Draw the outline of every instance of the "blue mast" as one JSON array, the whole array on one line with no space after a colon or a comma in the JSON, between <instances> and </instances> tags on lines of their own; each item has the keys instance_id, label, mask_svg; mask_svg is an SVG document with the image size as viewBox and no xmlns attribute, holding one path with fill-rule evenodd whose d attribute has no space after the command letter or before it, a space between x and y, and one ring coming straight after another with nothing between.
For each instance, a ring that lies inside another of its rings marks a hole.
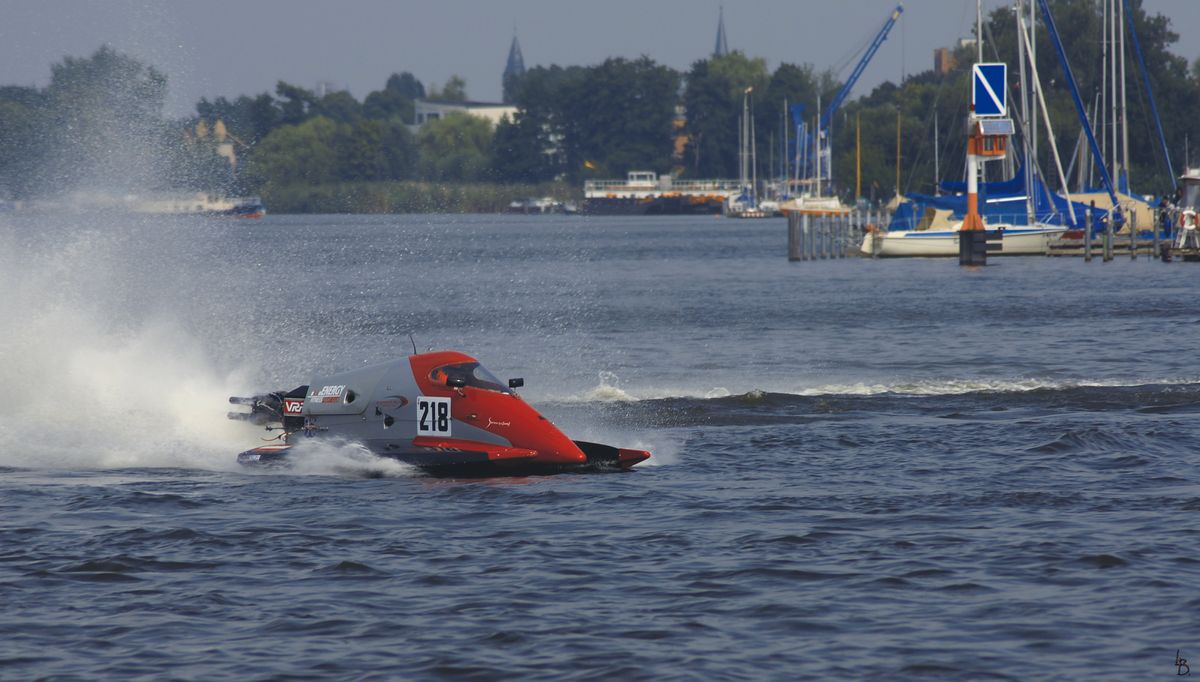
<instances>
[{"instance_id":1,"label":"blue mast","mask_svg":"<svg viewBox=\"0 0 1200 682\"><path fill-rule=\"evenodd\" d=\"M1133 9L1129 0L1124 0L1129 27L1140 69L1141 74L1148 96L1161 148L1165 159L1172 184L1172 190L1177 189L1177 181L1165 139L1161 121L1157 108L1143 53L1140 47L1140 43L1135 26Z\"/></svg>"},{"instance_id":2,"label":"blue mast","mask_svg":"<svg viewBox=\"0 0 1200 682\"><path fill-rule=\"evenodd\" d=\"M1038 0L1042 10L1052 42L1054 46L1078 115L1095 159L1104 159L1101 154L1090 123L1086 115L1073 74L1065 53L1052 15L1046 0ZM1097 163L1102 179L1112 202L1115 220L1117 224L1122 224L1124 220L1111 177L1104 163Z\"/></svg>"}]
</instances>

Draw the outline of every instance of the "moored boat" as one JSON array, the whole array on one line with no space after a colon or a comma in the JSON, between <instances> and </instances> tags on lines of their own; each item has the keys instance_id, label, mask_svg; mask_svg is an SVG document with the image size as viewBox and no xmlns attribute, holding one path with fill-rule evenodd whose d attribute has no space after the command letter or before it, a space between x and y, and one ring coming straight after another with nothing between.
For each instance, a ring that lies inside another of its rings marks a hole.
<instances>
[{"instance_id":1,"label":"moored boat","mask_svg":"<svg viewBox=\"0 0 1200 682\"><path fill-rule=\"evenodd\" d=\"M950 230L894 231L877 230L868 232L865 236L861 248L863 255L882 257L954 257L959 255L959 233L961 223ZM1065 226L1044 225L1038 224L1030 226L993 224L988 226L988 232L998 232L1001 249L991 253L995 255L1042 255L1048 253L1050 242L1060 237L1069 229Z\"/></svg>"}]
</instances>

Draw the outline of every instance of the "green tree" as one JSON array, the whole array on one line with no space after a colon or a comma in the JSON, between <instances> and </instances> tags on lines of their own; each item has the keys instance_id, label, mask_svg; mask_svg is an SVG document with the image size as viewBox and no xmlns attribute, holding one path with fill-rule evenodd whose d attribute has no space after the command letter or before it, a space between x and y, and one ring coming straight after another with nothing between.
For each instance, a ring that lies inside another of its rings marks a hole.
<instances>
[{"instance_id":1,"label":"green tree","mask_svg":"<svg viewBox=\"0 0 1200 682\"><path fill-rule=\"evenodd\" d=\"M491 164L497 179L504 182L523 183L541 182L551 180L558 174L561 164L556 162L556 150L545 131L544 123L520 110L513 121L502 119L495 132L493 147L493 158Z\"/></svg>"},{"instance_id":2,"label":"green tree","mask_svg":"<svg viewBox=\"0 0 1200 682\"><path fill-rule=\"evenodd\" d=\"M279 80L276 87L276 93L278 100L277 106L280 112L279 123L283 125L296 125L303 122L308 117L317 100L316 95L311 91Z\"/></svg>"},{"instance_id":3,"label":"green tree","mask_svg":"<svg viewBox=\"0 0 1200 682\"><path fill-rule=\"evenodd\" d=\"M95 188L122 190L152 186L162 172L159 153L155 148L163 128L162 112L167 90L166 76L154 69L105 45L88 58L68 57L51 67L51 79L46 91L41 126L48 163L44 186L59 190L84 185Z\"/></svg>"},{"instance_id":4,"label":"green tree","mask_svg":"<svg viewBox=\"0 0 1200 682\"><path fill-rule=\"evenodd\" d=\"M736 177L738 166L738 123L743 107L743 96L749 87L752 92L765 93L769 78L765 61L760 58L750 59L738 50L728 54L694 62L686 78L687 85L684 96L687 121L685 129L689 139L686 154L687 165L695 177Z\"/></svg>"},{"instance_id":5,"label":"green tree","mask_svg":"<svg viewBox=\"0 0 1200 682\"><path fill-rule=\"evenodd\" d=\"M323 116L340 123L353 123L362 118L362 106L348 91L336 91L327 94L313 103L310 114L314 116Z\"/></svg>"},{"instance_id":6,"label":"green tree","mask_svg":"<svg viewBox=\"0 0 1200 682\"><path fill-rule=\"evenodd\" d=\"M331 182L338 179L337 125L325 117L316 117L297 125L282 126L273 131L259 143L252 158L247 164L246 175L248 182L255 187L301 183L316 184Z\"/></svg>"},{"instance_id":7,"label":"green tree","mask_svg":"<svg viewBox=\"0 0 1200 682\"><path fill-rule=\"evenodd\" d=\"M336 175L340 181L374 181L407 179L413 175L416 158L415 141L405 125L398 121L360 120L352 124L342 124L337 127L333 142L336 155Z\"/></svg>"},{"instance_id":8,"label":"green tree","mask_svg":"<svg viewBox=\"0 0 1200 682\"><path fill-rule=\"evenodd\" d=\"M572 94L586 77L587 69L577 66L565 68L555 65L530 69L510 83L512 100L519 110L513 120L501 122L496 131L494 166L499 178L514 182L553 179L565 173L566 168L564 140L570 125L568 120Z\"/></svg>"},{"instance_id":9,"label":"green tree","mask_svg":"<svg viewBox=\"0 0 1200 682\"><path fill-rule=\"evenodd\" d=\"M393 74L389 77L383 90L371 92L363 101L363 115L368 118L381 119L397 118L411 125L414 121L414 101L425 97L425 88L409 71L401 74Z\"/></svg>"},{"instance_id":10,"label":"green tree","mask_svg":"<svg viewBox=\"0 0 1200 682\"><path fill-rule=\"evenodd\" d=\"M490 123L484 119L459 112L452 112L443 117L423 125L418 135L421 176L426 179L444 181L475 181L485 179L488 175L493 133Z\"/></svg>"},{"instance_id":11,"label":"green tree","mask_svg":"<svg viewBox=\"0 0 1200 682\"><path fill-rule=\"evenodd\" d=\"M454 75L449 78L444 86L440 90L435 86L431 86L428 91L426 98L431 101L450 102L464 102L468 100L466 92L466 84L464 79L457 75Z\"/></svg>"},{"instance_id":12,"label":"green tree","mask_svg":"<svg viewBox=\"0 0 1200 682\"><path fill-rule=\"evenodd\" d=\"M387 166L387 178L393 180L407 180L416 176L419 153L416 140L414 136L403 122L396 120L391 120L382 123L383 128L382 132L381 145L385 155Z\"/></svg>"},{"instance_id":13,"label":"green tree","mask_svg":"<svg viewBox=\"0 0 1200 682\"><path fill-rule=\"evenodd\" d=\"M565 81L563 94L562 141L568 178L578 180L587 162L595 166L599 175L622 176L629 170L645 169L665 172L671 168L674 142L674 122L680 84L680 74L645 57L634 60L613 58L583 71L580 78Z\"/></svg>"},{"instance_id":14,"label":"green tree","mask_svg":"<svg viewBox=\"0 0 1200 682\"><path fill-rule=\"evenodd\" d=\"M0 199L8 199L27 195L33 187L43 151L40 142L42 115L45 106L43 93L33 87L5 86L0 88Z\"/></svg>"}]
</instances>

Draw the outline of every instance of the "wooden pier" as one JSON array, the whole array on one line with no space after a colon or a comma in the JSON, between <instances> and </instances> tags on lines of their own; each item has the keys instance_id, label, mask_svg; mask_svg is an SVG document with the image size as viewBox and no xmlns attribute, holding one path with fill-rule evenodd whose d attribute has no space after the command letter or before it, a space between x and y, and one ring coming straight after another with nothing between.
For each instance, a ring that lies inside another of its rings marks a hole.
<instances>
[{"instance_id":1,"label":"wooden pier","mask_svg":"<svg viewBox=\"0 0 1200 682\"><path fill-rule=\"evenodd\" d=\"M788 212L788 261L806 261L868 256L872 254L862 254L861 247L867 230L882 229L891 219L890 214L882 211L851 211L846 213Z\"/></svg>"}]
</instances>

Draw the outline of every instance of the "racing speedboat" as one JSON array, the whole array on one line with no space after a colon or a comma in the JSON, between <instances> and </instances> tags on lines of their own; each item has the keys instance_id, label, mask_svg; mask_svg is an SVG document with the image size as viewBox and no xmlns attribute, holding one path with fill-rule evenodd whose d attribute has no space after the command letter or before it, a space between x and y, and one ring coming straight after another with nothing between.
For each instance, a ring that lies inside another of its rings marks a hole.
<instances>
[{"instance_id":1,"label":"racing speedboat","mask_svg":"<svg viewBox=\"0 0 1200 682\"><path fill-rule=\"evenodd\" d=\"M572 440L515 393L525 382L516 378L502 384L475 359L459 352L445 351L422 354L317 379L289 391L278 391L247 397L230 397L230 403L250 407L250 411L229 412L229 419L248 420L279 432L270 443L238 454L238 461L245 465L286 463L292 450L307 438L332 438L359 443L378 456L395 459L440 476L479 476L544 474L574 471L627 469L651 456L647 451Z\"/></svg>"}]
</instances>

